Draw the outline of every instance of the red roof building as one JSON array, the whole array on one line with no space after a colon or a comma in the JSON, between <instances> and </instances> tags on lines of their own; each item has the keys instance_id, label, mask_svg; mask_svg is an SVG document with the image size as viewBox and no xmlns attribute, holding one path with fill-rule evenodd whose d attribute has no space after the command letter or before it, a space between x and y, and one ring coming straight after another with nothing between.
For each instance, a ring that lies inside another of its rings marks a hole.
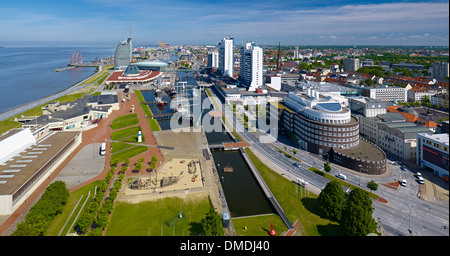
<instances>
[{"instance_id":1,"label":"red roof building","mask_svg":"<svg viewBox=\"0 0 450 256\"><path fill-rule=\"evenodd\" d=\"M142 84L147 83L154 79L161 74L161 73L162 72L149 70L139 71L139 74L125 76L122 74L126 71L117 70L112 73L105 82L106 85L113 84Z\"/></svg>"}]
</instances>

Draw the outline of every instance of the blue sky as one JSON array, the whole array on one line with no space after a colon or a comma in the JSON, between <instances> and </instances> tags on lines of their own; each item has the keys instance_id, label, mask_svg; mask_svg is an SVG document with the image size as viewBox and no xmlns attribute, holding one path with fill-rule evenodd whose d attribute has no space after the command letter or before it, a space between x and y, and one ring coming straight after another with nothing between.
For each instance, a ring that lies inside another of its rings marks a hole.
<instances>
[{"instance_id":1,"label":"blue sky","mask_svg":"<svg viewBox=\"0 0 450 256\"><path fill-rule=\"evenodd\" d=\"M235 37L235 44L245 41L254 41L261 45L281 43L287 45L449 45L449 2L440 0L432 1L351 1L347 0L325 1L320 0L276 1L257 0L237 1L214 1L198 0L192 1L170 0L87 0L55 1L46 0L34 1L17 0L2 3L0 7L0 45L10 45L18 42L51 45L113 45L125 37L132 19L133 29L134 45L150 45L162 41L172 44L215 44L228 35Z\"/></svg>"}]
</instances>

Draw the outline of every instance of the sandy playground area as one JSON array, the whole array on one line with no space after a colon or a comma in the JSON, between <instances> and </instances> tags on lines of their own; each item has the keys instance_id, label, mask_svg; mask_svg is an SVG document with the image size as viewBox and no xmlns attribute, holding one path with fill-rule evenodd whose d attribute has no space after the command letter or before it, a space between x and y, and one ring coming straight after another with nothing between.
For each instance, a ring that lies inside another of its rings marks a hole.
<instances>
[{"instance_id":1,"label":"sandy playground area","mask_svg":"<svg viewBox=\"0 0 450 256\"><path fill-rule=\"evenodd\" d=\"M142 175L136 176L130 179L122 195L127 196L147 194L159 194L167 192L177 192L184 193L184 190L203 187L203 180L202 171L199 163L199 159L189 158L175 158L169 160L162 165L158 170L147 175Z\"/></svg>"}]
</instances>

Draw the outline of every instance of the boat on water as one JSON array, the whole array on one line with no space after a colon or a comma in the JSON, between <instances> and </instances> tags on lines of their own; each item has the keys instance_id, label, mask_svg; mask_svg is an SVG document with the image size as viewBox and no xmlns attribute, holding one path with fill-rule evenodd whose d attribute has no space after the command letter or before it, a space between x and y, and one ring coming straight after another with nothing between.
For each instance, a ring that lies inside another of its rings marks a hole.
<instances>
[{"instance_id":1,"label":"boat on water","mask_svg":"<svg viewBox=\"0 0 450 256\"><path fill-rule=\"evenodd\" d=\"M176 89L175 88L171 88L168 93L170 96L176 95L177 93Z\"/></svg>"},{"instance_id":2,"label":"boat on water","mask_svg":"<svg viewBox=\"0 0 450 256\"><path fill-rule=\"evenodd\" d=\"M163 106L168 104L167 101L163 100L160 98L156 98L156 105L159 106Z\"/></svg>"}]
</instances>

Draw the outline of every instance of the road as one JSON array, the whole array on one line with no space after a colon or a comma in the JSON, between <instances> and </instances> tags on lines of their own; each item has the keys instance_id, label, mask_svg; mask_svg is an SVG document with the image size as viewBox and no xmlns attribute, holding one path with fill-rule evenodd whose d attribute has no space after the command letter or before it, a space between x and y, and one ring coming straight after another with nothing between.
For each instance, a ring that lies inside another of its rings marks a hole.
<instances>
[{"instance_id":1,"label":"road","mask_svg":"<svg viewBox=\"0 0 450 256\"><path fill-rule=\"evenodd\" d=\"M346 181L367 190L367 183L373 180L378 184L383 183L390 183L403 179L407 179L407 186L395 189L379 184L378 189L375 193L388 200L388 203L383 203L375 200L373 204L374 209L373 216L388 236L410 235L409 230L412 230L412 235L419 236L449 236L449 211L448 206L443 206L426 201L418 197L419 191L419 185L416 181L413 171L402 171L398 165L389 164L391 173L383 177L378 177L363 175L348 171L335 165L332 165L331 175L342 173L347 176ZM291 180L298 178L306 181L320 191L329 181L329 180L308 170L312 165L318 169L323 169L324 160L315 155L291 146L285 139L281 138L275 142L271 143L260 143L260 134L245 130L247 131L239 132L240 136L251 145L253 150L255 150L270 162L285 170L288 170L288 175L292 175ZM294 156L301 160L300 167L294 167L295 160L287 157L273 146L275 146L290 153L294 149L298 152ZM234 118L237 126L244 127L242 121L238 118ZM228 110L232 110L227 106Z\"/></svg>"}]
</instances>

